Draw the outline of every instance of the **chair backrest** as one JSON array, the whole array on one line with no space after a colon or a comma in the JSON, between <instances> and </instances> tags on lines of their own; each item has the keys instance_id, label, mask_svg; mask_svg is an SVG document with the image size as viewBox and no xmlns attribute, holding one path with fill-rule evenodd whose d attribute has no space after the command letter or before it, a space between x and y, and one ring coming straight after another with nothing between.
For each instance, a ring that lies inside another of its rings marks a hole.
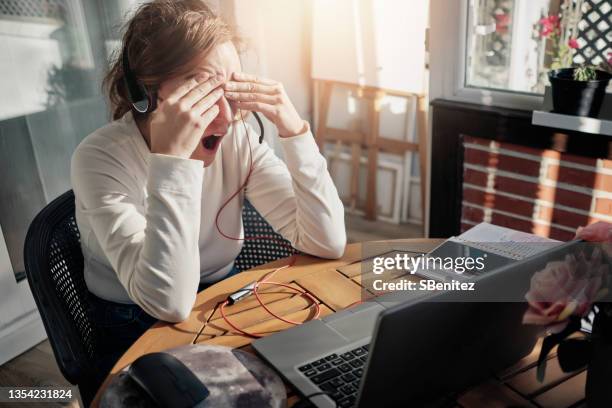
<instances>
[{"instance_id":1,"label":"chair backrest","mask_svg":"<svg viewBox=\"0 0 612 408\"><path fill-rule=\"evenodd\" d=\"M96 368L96 327L88 313L88 293L83 274L83 259L80 243L80 237L75 218L75 200L72 189L48 204L36 217L30 225L26 238L24 252L26 274L60 370L66 379L74 384L85 385L88 389L91 382L98 382L101 375ZM87 396L82 395L84 401Z\"/></svg>"},{"instance_id":2,"label":"chair backrest","mask_svg":"<svg viewBox=\"0 0 612 408\"><path fill-rule=\"evenodd\" d=\"M242 249L235 262L237 269L241 271L255 267L262 264L286 257L298 252L292 247L290 242L284 239L281 235L277 234L262 216L257 211L247 199L244 202L242 215L245 241Z\"/></svg>"}]
</instances>

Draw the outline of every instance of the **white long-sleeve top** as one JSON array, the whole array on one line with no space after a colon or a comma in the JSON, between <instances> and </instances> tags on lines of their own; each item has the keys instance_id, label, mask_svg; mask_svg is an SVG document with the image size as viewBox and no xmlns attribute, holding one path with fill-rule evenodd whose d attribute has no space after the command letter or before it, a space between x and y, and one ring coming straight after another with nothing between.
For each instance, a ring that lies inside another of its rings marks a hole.
<instances>
[{"instance_id":1,"label":"white long-sleeve top","mask_svg":"<svg viewBox=\"0 0 612 408\"><path fill-rule=\"evenodd\" d=\"M222 141L213 164L205 168L202 161L150 153L132 115L128 113L124 117L97 130L82 141L72 156L71 179L76 199L76 216L85 263L84 274L88 289L98 297L120 303L136 303L153 317L172 322L184 320L192 309L200 282L216 282L228 274L242 246L242 241L229 240L220 235L215 226L215 217L224 201L239 188L247 176L249 164L249 146L243 125L233 126ZM276 231L291 242L296 249L319 257L336 258L342 255L346 242L343 207L326 165L310 132L280 140L285 160L280 160L265 142L260 145L255 131L247 123L254 169L245 190L222 211L219 224L225 234L232 237L243 237L241 213L245 196Z\"/></svg>"}]
</instances>

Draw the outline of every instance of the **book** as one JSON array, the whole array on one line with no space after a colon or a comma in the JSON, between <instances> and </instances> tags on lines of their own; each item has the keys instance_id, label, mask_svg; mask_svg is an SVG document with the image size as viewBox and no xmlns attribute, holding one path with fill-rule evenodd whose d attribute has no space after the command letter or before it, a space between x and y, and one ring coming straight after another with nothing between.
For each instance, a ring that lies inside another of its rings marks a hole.
<instances>
[{"instance_id":1,"label":"book","mask_svg":"<svg viewBox=\"0 0 612 408\"><path fill-rule=\"evenodd\" d=\"M457 237L452 237L448 240L467 245L491 253L515 260L521 260L537 254L549 249L556 244L562 243L559 241L512 229L483 222L475 226Z\"/></svg>"}]
</instances>

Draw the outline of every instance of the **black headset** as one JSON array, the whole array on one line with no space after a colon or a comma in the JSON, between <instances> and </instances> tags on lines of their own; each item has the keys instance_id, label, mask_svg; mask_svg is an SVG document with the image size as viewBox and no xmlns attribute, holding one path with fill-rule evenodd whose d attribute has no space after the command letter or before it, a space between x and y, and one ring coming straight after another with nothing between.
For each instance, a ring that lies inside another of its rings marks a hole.
<instances>
[{"instance_id":1,"label":"black headset","mask_svg":"<svg viewBox=\"0 0 612 408\"><path fill-rule=\"evenodd\" d=\"M157 95L155 94L151 96L149 95L145 86L138 81L130 66L128 57L127 46L124 47L122 54L122 65L124 76L124 81L127 91L129 101L134 109L139 113L143 114L155 110L157 103ZM262 144L264 137L264 126L262 121L257 112L252 112L257 122L260 129L259 143Z\"/></svg>"},{"instance_id":2,"label":"black headset","mask_svg":"<svg viewBox=\"0 0 612 408\"><path fill-rule=\"evenodd\" d=\"M134 109L138 112L143 114L154 110L155 103L149 96L145 86L138 81L130 66L128 56L127 46L125 46L122 55L122 61L124 77L124 82L127 89L128 99Z\"/></svg>"}]
</instances>

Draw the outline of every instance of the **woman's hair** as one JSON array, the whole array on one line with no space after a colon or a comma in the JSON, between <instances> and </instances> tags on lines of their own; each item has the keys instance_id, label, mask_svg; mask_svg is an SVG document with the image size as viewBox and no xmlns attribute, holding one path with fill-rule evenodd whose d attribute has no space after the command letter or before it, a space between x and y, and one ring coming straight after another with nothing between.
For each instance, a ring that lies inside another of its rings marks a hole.
<instances>
[{"instance_id":1,"label":"woman's hair","mask_svg":"<svg viewBox=\"0 0 612 408\"><path fill-rule=\"evenodd\" d=\"M125 83L121 56L123 52L127 52L130 69L138 81L145 86L149 94L156 93L162 81L186 73L190 69L189 64L196 56L209 53L215 46L228 41L236 43L238 39L233 30L206 5L203 0L155 0L139 7L132 18L128 21L124 29L122 45L103 81L103 89L107 92L113 114L113 120L118 119L132 109Z\"/></svg>"}]
</instances>

